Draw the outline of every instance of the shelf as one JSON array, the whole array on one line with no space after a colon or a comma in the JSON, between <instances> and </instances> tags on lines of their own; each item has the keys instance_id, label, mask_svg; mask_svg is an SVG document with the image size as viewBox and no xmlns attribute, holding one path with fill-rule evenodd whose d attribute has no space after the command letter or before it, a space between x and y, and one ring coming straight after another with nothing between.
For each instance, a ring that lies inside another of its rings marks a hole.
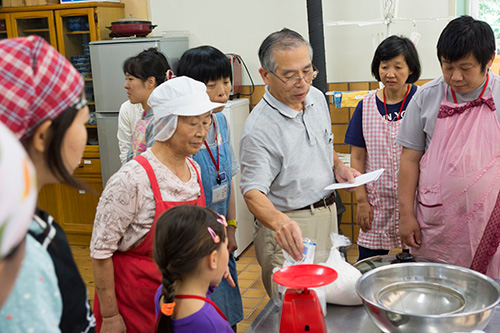
<instances>
[{"instance_id":1,"label":"shelf","mask_svg":"<svg viewBox=\"0 0 500 333\"><path fill-rule=\"evenodd\" d=\"M88 81L86 82L92 81L92 78L84 78L84 81Z\"/></svg>"},{"instance_id":2,"label":"shelf","mask_svg":"<svg viewBox=\"0 0 500 333\"><path fill-rule=\"evenodd\" d=\"M97 125L86 125L86 128L97 128Z\"/></svg>"},{"instance_id":3,"label":"shelf","mask_svg":"<svg viewBox=\"0 0 500 333\"><path fill-rule=\"evenodd\" d=\"M43 28L45 29L27 29L23 30L24 33L37 32L49 32L49 29L47 28Z\"/></svg>"},{"instance_id":4,"label":"shelf","mask_svg":"<svg viewBox=\"0 0 500 333\"><path fill-rule=\"evenodd\" d=\"M73 35L86 34L90 34L90 31L72 31L70 32L66 32L67 35Z\"/></svg>"},{"instance_id":5,"label":"shelf","mask_svg":"<svg viewBox=\"0 0 500 333\"><path fill-rule=\"evenodd\" d=\"M87 102L87 105L95 105L95 102Z\"/></svg>"},{"instance_id":6,"label":"shelf","mask_svg":"<svg viewBox=\"0 0 500 333\"><path fill-rule=\"evenodd\" d=\"M0 30L0 34L5 34L8 32L5 30Z\"/></svg>"}]
</instances>

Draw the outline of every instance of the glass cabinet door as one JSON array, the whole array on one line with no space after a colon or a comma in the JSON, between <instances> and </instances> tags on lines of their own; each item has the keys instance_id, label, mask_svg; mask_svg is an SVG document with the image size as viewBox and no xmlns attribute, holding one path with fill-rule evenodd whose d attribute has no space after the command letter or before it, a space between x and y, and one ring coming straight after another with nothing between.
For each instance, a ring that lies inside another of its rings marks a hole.
<instances>
[{"instance_id":1,"label":"glass cabinet door","mask_svg":"<svg viewBox=\"0 0 500 333\"><path fill-rule=\"evenodd\" d=\"M89 47L88 42L97 40L94 19L94 13L93 9L71 9L67 10L59 10L55 11L55 17L59 48L59 52L65 56L68 60L72 60L73 57L84 56L88 56Z\"/></svg>"},{"instance_id":2,"label":"glass cabinet door","mask_svg":"<svg viewBox=\"0 0 500 333\"><path fill-rule=\"evenodd\" d=\"M57 49L57 42L55 30L53 11L35 11L33 12L21 12L11 13L12 26L13 37L23 37L31 35L38 35L45 39L53 46Z\"/></svg>"},{"instance_id":3,"label":"glass cabinet door","mask_svg":"<svg viewBox=\"0 0 500 333\"><path fill-rule=\"evenodd\" d=\"M59 10L55 11L55 18L58 42L59 48L59 52L66 57L81 74L85 82L84 90L91 115L88 127L88 144L93 145L97 144L97 128L95 124L95 107L90 60L89 42L98 40L97 39L94 9L88 9L83 8L77 9Z\"/></svg>"},{"instance_id":4,"label":"glass cabinet door","mask_svg":"<svg viewBox=\"0 0 500 333\"><path fill-rule=\"evenodd\" d=\"M14 36L12 36L11 23L9 14L3 13L4 14L0 14L0 39L10 38Z\"/></svg>"}]
</instances>

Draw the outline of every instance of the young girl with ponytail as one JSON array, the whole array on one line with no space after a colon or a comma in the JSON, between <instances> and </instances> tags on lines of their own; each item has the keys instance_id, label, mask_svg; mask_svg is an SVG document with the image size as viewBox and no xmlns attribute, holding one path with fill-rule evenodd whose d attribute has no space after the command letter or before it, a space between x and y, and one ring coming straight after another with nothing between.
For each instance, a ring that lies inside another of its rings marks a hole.
<instances>
[{"instance_id":1,"label":"young girl with ponytail","mask_svg":"<svg viewBox=\"0 0 500 333\"><path fill-rule=\"evenodd\" d=\"M226 221L224 217L215 213L211 209L194 206L183 205L169 209L157 221L154 244L154 258L162 274L162 284L155 296L155 303L160 313L158 317L156 332L225 332L232 333L233 331L222 311L207 297L214 287L219 284L227 269L229 253L227 247Z\"/></svg>"}]
</instances>

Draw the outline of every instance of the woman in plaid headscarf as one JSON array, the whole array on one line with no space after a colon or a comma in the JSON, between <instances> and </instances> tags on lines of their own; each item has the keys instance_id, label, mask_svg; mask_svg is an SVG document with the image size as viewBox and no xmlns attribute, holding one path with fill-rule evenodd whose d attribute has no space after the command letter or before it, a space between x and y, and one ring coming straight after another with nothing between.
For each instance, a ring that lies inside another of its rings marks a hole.
<instances>
[{"instance_id":1,"label":"woman in plaid headscarf","mask_svg":"<svg viewBox=\"0 0 500 333\"><path fill-rule=\"evenodd\" d=\"M37 176L38 191L46 184L63 182L77 188L85 187L71 176L80 162L87 140L86 124L89 118L89 112L82 94L83 88L83 81L80 75L68 61L40 37L32 36L25 38L6 39L0 42L0 121L6 124L21 141L33 162ZM95 320L89 306L86 288L75 263L66 236L60 226L45 212L37 210L30 227L26 242L26 255L13 291L0 311L0 325L2 331L15 332L41 331L46 332L94 332ZM36 260L29 260L36 256L40 257Z\"/></svg>"}]
</instances>

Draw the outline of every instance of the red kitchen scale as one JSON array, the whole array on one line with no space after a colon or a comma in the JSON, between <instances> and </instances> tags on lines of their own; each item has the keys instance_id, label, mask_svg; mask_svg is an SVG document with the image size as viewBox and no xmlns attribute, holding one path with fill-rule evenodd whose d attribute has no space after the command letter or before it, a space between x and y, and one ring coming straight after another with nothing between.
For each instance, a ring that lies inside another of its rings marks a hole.
<instances>
[{"instance_id":1,"label":"red kitchen scale","mask_svg":"<svg viewBox=\"0 0 500 333\"><path fill-rule=\"evenodd\" d=\"M276 283L287 287L283 301L280 325L280 332L327 332L325 320L319 299L315 291L307 288L321 287L328 284L336 280L338 276L337 272L331 268L325 266L312 264L304 264L302 265L295 265L282 268L273 274L273 278Z\"/></svg>"}]
</instances>

